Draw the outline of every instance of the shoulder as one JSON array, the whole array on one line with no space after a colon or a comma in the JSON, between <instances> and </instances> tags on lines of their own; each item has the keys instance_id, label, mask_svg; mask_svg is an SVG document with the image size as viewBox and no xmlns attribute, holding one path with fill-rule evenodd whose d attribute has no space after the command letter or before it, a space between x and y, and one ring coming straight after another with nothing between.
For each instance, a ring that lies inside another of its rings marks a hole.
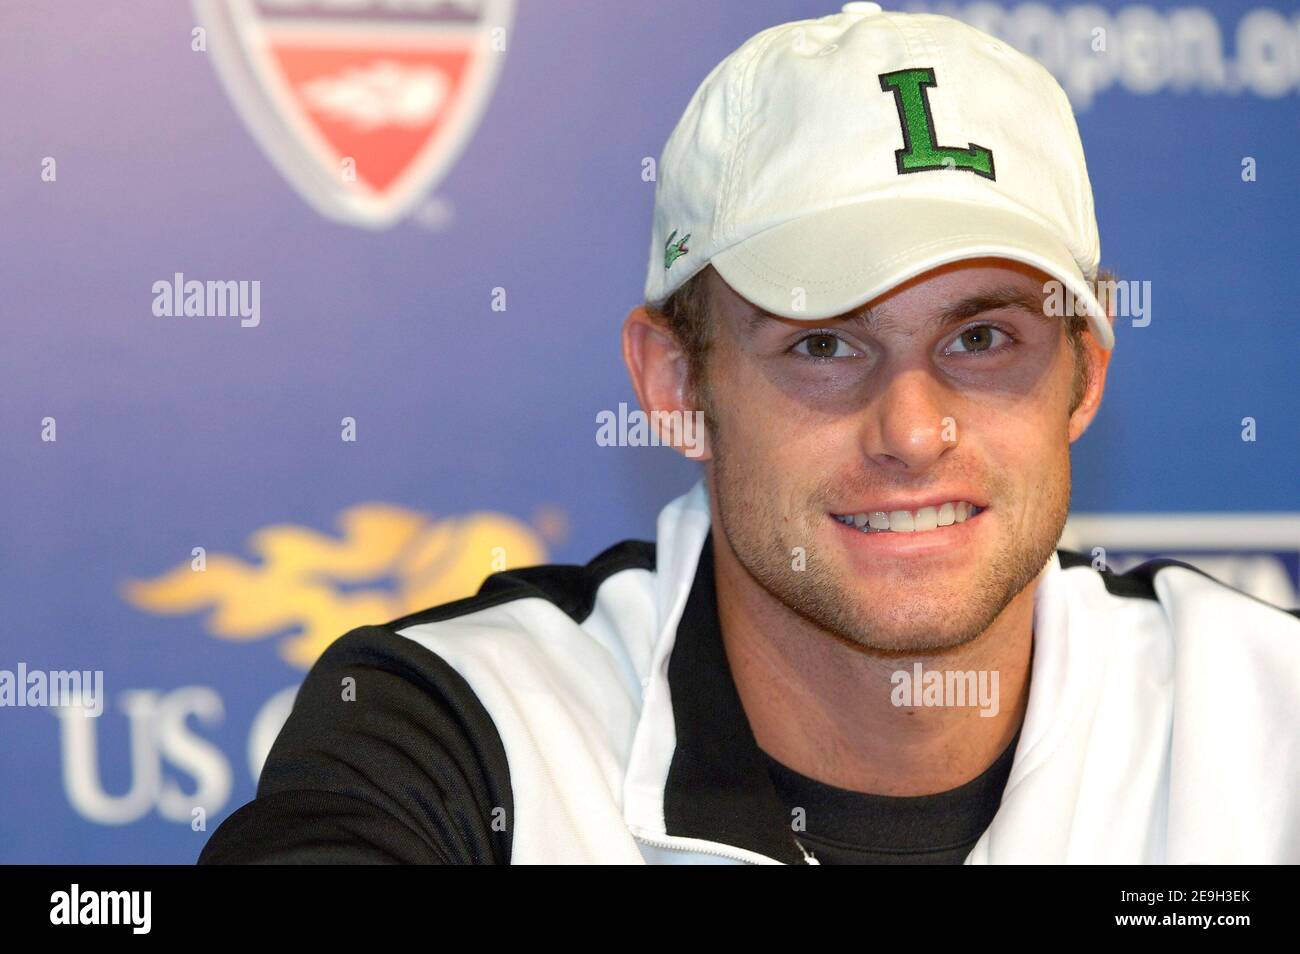
<instances>
[{"instance_id":1,"label":"shoulder","mask_svg":"<svg viewBox=\"0 0 1300 954\"><path fill-rule=\"evenodd\" d=\"M1069 652L1058 653L1059 685L1080 687L1073 696L1049 682L1049 699L1076 699L1066 723L1080 743L1069 750L1136 797L1136 810L1148 825L1142 799L1148 800L1160 837L1159 857L1178 862L1231 858L1282 861L1300 857L1300 822L1291 793L1300 781L1300 736L1294 730L1300 711L1300 614L1253 597L1184 560L1152 559L1123 572L1095 566L1086 555L1058 549L1061 572L1052 589Z\"/></svg>"},{"instance_id":2,"label":"shoulder","mask_svg":"<svg viewBox=\"0 0 1300 954\"><path fill-rule=\"evenodd\" d=\"M509 861L511 850L510 834L497 820L514 814L508 759L496 727L467 682L448 663L379 625L356 628L331 644L309 671L262 768L255 798L224 821L205 845L199 863L484 863Z\"/></svg>"},{"instance_id":3,"label":"shoulder","mask_svg":"<svg viewBox=\"0 0 1300 954\"><path fill-rule=\"evenodd\" d=\"M541 757L546 752L573 753L566 777L582 777L593 750L612 751L634 722L641 688L634 664L657 618L653 600L654 544L624 540L583 565L542 565L489 575L476 595L375 625L359 627L336 639L311 667L262 770L256 798L227 819L205 847L201 862L310 861L507 862L517 848L514 788L533 793L549 778ZM526 831L534 831L535 805L522 805Z\"/></svg>"},{"instance_id":4,"label":"shoulder","mask_svg":"<svg viewBox=\"0 0 1300 954\"><path fill-rule=\"evenodd\" d=\"M1163 595L1162 589L1165 584L1172 586L1171 593L1178 595L1190 589L1212 593L1219 598L1231 601L1245 600L1300 620L1300 609L1276 606L1229 585L1191 563L1176 559L1162 558L1148 560L1124 572L1116 572L1107 566L1098 568L1087 554L1060 548L1057 553L1062 570L1080 567L1093 571L1109 594L1115 596L1159 601ZM1157 588L1157 579L1161 584L1161 588Z\"/></svg>"},{"instance_id":5,"label":"shoulder","mask_svg":"<svg viewBox=\"0 0 1300 954\"><path fill-rule=\"evenodd\" d=\"M1300 609L1274 605L1227 584L1191 563L1165 558L1148 560L1124 572L1117 572L1106 566L1098 568L1089 556L1075 551L1060 549L1057 553L1061 568L1070 577L1083 576L1094 606L1114 609L1144 607L1148 616L1161 618L1168 622L1175 633L1215 633L1240 644L1243 637L1269 640L1276 638L1293 651L1300 652Z\"/></svg>"},{"instance_id":6,"label":"shoulder","mask_svg":"<svg viewBox=\"0 0 1300 954\"><path fill-rule=\"evenodd\" d=\"M659 627L655 580L655 543L631 540L614 544L584 565L550 564L509 570L489 576L474 596L404 616L384 625L385 640L406 642L404 652L425 660L435 658L463 679L505 735L515 723L545 718L550 725L568 724L577 733L599 724L612 731L636 716ZM566 719L539 710L551 705L563 705Z\"/></svg>"},{"instance_id":7,"label":"shoulder","mask_svg":"<svg viewBox=\"0 0 1300 954\"><path fill-rule=\"evenodd\" d=\"M527 599L538 599L550 604L578 624L585 622L594 609L603 585L614 576L628 570L653 571L655 566L655 543L647 541L624 540L609 547L585 564L546 564L497 572L487 577L475 595L415 612L389 622L384 627L394 632L475 615L499 606Z\"/></svg>"}]
</instances>

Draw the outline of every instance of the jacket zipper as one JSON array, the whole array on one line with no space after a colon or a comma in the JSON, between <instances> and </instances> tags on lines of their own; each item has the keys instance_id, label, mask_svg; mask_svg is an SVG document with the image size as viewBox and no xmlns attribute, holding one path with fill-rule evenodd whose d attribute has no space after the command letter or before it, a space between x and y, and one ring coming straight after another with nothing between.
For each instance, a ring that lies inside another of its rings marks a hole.
<instances>
[{"instance_id":1,"label":"jacket zipper","mask_svg":"<svg viewBox=\"0 0 1300 954\"><path fill-rule=\"evenodd\" d=\"M672 850L717 856L750 864L784 864L778 860L749 850L730 847L716 842L680 837L662 837L650 835L638 828L630 826L630 831L635 839L650 846ZM805 864L820 865L798 840L794 840L804 857Z\"/></svg>"}]
</instances>

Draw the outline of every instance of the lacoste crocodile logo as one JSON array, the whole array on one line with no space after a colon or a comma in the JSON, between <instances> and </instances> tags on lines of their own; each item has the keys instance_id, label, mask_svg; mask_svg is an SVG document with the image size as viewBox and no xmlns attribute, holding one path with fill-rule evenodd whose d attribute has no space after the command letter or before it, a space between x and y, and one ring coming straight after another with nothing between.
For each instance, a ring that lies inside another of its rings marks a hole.
<instances>
[{"instance_id":1,"label":"lacoste crocodile logo","mask_svg":"<svg viewBox=\"0 0 1300 954\"><path fill-rule=\"evenodd\" d=\"M677 233L675 228L668 238L665 244L665 270L669 269L674 262L689 251L685 243L691 238L689 232L674 244L674 239Z\"/></svg>"}]
</instances>

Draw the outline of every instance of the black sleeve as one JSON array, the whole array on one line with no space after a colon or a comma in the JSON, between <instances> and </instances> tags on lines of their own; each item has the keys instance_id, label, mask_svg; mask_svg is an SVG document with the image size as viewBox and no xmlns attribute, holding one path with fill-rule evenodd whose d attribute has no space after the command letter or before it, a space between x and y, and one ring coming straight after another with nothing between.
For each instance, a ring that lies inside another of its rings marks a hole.
<instances>
[{"instance_id":1,"label":"black sleeve","mask_svg":"<svg viewBox=\"0 0 1300 954\"><path fill-rule=\"evenodd\" d=\"M436 654L385 627L362 627L335 641L310 670L262 771L255 799L232 814L212 835L198 859L199 864L274 863L509 863L513 805L505 750L492 720L465 680ZM348 677L354 680L354 700L348 701Z\"/></svg>"}]
</instances>

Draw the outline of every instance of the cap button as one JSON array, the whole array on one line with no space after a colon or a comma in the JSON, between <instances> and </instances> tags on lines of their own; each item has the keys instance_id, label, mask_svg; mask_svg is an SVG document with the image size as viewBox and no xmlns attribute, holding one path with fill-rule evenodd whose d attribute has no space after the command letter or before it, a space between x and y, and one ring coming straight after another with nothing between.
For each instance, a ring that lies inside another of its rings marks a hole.
<instances>
[{"instance_id":1,"label":"cap button","mask_svg":"<svg viewBox=\"0 0 1300 954\"><path fill-rule=\"evenodd\" d=\"M863 16L881 13L883 9L879 3L871 2L859 2L859 0L854 1L843 4L841 13Z\"/></svg>"}]
</instances>

